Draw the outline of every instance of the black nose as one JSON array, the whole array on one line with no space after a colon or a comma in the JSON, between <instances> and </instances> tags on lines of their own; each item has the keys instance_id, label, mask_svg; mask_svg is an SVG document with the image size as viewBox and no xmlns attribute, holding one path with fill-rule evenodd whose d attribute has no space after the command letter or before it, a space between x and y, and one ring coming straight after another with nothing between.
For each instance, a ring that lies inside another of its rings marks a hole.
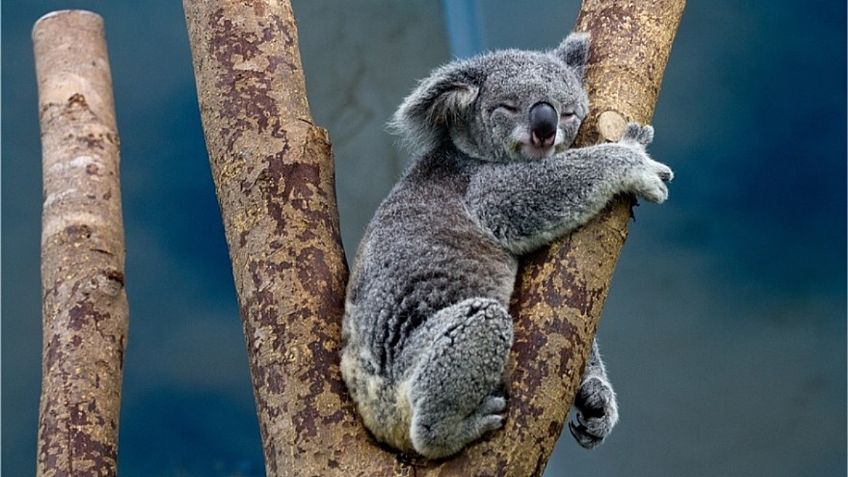
<instances>
[{"instance_id":1,"label":"black nose","mask_svg":"<svg viewBox=\"0 0 848 477\"><path fill-rule=\"evenodd\" d=\"M529 123L531 134L531 140L535 146L549 146L553 144L555 137L558 124L558 116L556 110L549 103L543 102L538 102L531 107L529 111Z\"/></svg>"}]
</instances>

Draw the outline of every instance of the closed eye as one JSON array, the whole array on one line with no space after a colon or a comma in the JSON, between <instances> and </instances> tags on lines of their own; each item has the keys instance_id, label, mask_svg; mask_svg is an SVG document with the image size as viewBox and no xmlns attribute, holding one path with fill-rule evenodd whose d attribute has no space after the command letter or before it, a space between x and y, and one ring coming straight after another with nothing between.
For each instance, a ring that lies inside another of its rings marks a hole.
<instances>
[{"instance_id":1,"label":"closed eye","mask_svg":"<svg viewBox=\"0 0 848 477\"><path fill-rule=\"evenodd\" d=\"M572 119L576 117L576 114L574 110L575 109L567 108L560 113L561 119L566 120Z\"/></svg>"},{"instance_id":2,"label":"closed eye","mask_svg":"<svg viewBox=\"0 0 848 477\"><path fill-rule=\"evenodd\" d=\"M495 110L501 109L509 113L513 114L518 113L518 107L511 103L501 103L496 106Z\"/></svg>"}]
</instances>

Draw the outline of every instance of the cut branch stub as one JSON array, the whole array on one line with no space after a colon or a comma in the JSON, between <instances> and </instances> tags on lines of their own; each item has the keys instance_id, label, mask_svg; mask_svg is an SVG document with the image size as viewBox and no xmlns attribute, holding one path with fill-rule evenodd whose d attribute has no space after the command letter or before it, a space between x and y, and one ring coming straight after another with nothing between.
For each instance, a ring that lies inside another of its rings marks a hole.
<instances>
[{"instance_id":1,"label":"cut branch stub","mask_svg":"<svg viewBox=\"0 0 848 477\"><path fill-rule=\"evenodd\" d=\"M119 188L119 148L112 94L112 85L101 17L87 11L61 11L42 16L33 29L42 137L44 195L42 227L43 344L42 385L38 439L37 476L109 476L117 474L117 442L123 360L128 322L128 308L124 286L124 241Z\"/></svg>"}]
</instances>

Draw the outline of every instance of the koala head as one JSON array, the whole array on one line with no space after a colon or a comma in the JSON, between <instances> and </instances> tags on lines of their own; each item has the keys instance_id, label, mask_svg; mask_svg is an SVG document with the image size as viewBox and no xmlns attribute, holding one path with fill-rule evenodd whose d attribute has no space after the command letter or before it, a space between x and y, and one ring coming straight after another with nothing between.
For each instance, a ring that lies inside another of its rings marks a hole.
<instances>
[{"instance_id":1,"label":"koala head","mask_svg":"<svg viewBox=\"0 0 848 477\"><path fill-rule=\"evenodd\" d=\"M576 33L568 36L557 49L545 52L510 50L498 51L450 63L437 69L406 98L389 124L417 154L425 153L449 140L461 151L478 159L501 162L531 160L550 156L570 146L582 121L588 113L588 98L581 84L589 50L589 34Z\"/></svg>"}]
</instances>

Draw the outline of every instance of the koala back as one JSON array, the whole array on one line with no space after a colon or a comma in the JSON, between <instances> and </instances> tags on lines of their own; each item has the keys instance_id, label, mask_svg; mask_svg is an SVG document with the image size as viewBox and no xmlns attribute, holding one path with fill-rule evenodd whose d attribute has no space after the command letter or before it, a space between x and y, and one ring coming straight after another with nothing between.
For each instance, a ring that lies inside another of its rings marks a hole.
<instances>
[{"instance_id":1,"label":"koala back","mask_svg":"<svg viewBox=\"0 0 848 477\"><path fill-rule=\"evenodd\" d=\"M399 379L415 353L404 349L408 337L435 312L444 307L473 296L493 296L507 302L511 293L517 260L494 241L491 236L480 228L466 208L463 197L475 164L461 164L465 160L459 151L448 149L434 151L414 164L379 207L368 228L358 251L348 288L346 307L356 311L346 318L356 328L371 332L360 337L361 344L372 350L374 371Z\"/></svg>"}]
</instances>

